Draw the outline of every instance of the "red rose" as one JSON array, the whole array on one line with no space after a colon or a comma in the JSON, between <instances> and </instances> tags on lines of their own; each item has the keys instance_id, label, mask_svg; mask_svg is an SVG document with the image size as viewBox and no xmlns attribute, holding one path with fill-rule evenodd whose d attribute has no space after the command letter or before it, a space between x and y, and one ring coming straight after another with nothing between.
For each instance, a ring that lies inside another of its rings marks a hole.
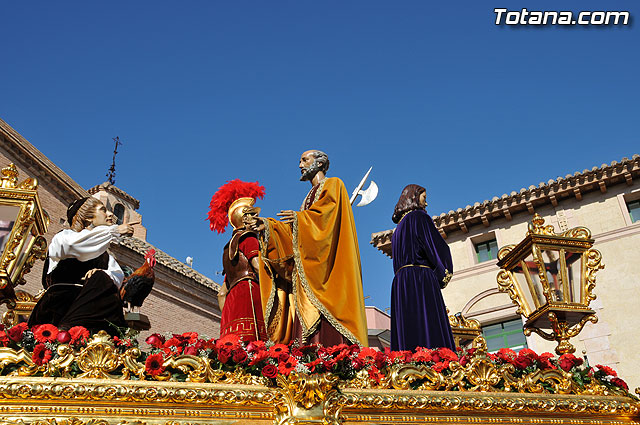
<instances>
[{"instance_id":1,"label":"red rose","mask_svg":"<svg viewBox=\"0 0 640 425\"><path fill-rule=\"evenodd\" d=\"M567 353L560 356L558 361L560 366L565 372L569 372L573 367L581 365L583 363L583 359L575 357L572 353Z\"/></svg>"},{"instance_id":2,"label":"red rose","mask_svg":"<svg viewBox=\"0 0 640 425\"><path fill-rule=\"evenodd\" d=\"M146 338L145 342L151 346L155 348L159 348L163 345L165 341L164 337L159 334L155 333Z\"/></svg>"},{"instance_id":3,"label":"red rose","mask_svg":"<svg viewBox=\"0 0 640 425\"><path fill-rule=\"evenodd\" d=\"M71 328L70 327L69 332L71 336L71 344L82 343L82 344L86 343L90 336L89 331L85 327L81 326L75 326Z\"/></svg>"},{"instance_id":4,"label":"red rose","mask_svg":"<svg viewBox=\"0 0 640 425\"><path fill-rule=\"evenodd\" d=\"M611 379L611 383L616 386L623 389L628 391L628 386L625 381L620 378L616 377L615 377Z\"/></svg>"},{"instance_id":5,"label":"red rose","mask_svg":"<svg viewBox=\"0 0 640 425\"><path fill-rule=\"evenodd\" d=\"M8 337L13 341L16 342L20 342L22 339L24 331L28 326L26 322L23 322L10 328L7 332Z\"/></svg>"},{"instance_id":6,"label":"red rose","mask_svg":"<svg viewBox=\"0 0 640 425\"><path fill-rule=\"evenodd\" d=\"M48 363L51 359L53 354L51 350L47 349L44 343L41 343L36 345L33 352L32 357L33 362L38 365L42 365Z\"/></svg>"},{"instance_id":7,"label":"red rose","mask_svg":"<svg viewBox=\"0 0 640 425\"><path fill-rule=\"evenodd\" d=\"M185 355L190 355L197 356L198 352L197 348L193 346L189 346L187 347L186 347L183 353Z\"/></svg>"},{"instance_id":8,"label":"red rose","mask_svg":"<svg viewBox=\"0 0 640 425\"><path fill-rule=\"evenodd\" d=\"M291 355L298 357L302 357L303 356L303 352L298 348L296 347L292 347L291 350Z\"/></svg>"},{"instance_id":9,"label":"red rose","mask_svg":"<svg viewBox=\"0 0 640 425\"><path fill-rule=\"evenodd\" d=\"M226 364L231 358L231 352L228 350L224 348L223 348L218 351L218 359L221 363Z\"/></svg>"},{"instance_id":10,"label":"red rose","mask_svg":"<svg viewBox=\"0 0 640 425\"><path fill-rule=\"evenodd\" d=\"M252 341L254 342L250 342L247 346L247 350L249 353L253 353L258 351L262 351L266 349L264 341Z\"/></svg>"},{"instance_id":11,"label":"red rose","mask_svg":"<svg viewBox=\"0 0 640 425\"><path fill-rule=\"evenodd\" d=\"M281 352L279 356L277 358L278 362L285 362L289 359L290 355L289 354L285 352Z\"/></svg>"},{"instance_id":12,"label":"red rose","mask_svg":"<svg viewBox=\"0 0 640 425\"><path fill-rule=\"evenodd\" d=\"M252 358L249 364L251 366L253 366L259 363L268 358L269 358L268 353L266 350L264 351L259 351L254 353Z\"/></svg>"},{"instance_id":13,"label":"red rose","mask_svg":"<svg viewBox=\"0 0 640 425\"><path fill-rule=\"evenodd\" d=\"M248 358L247 353L243 350L237 350L233 355L233 360L235 363L240 364L246 362Z\"/></svg>"},{"instance_id":14,"label":"red rose","mask_svg":"<svg viewBox=\"0 0 640 425\"><path fill-rule=\"evenodd\" d=\"M268 378L276 378L276 377L278 373L278 369L275 365L269 364L268 364L263 367L261 372L263 376L267 377Z\"/></svg>"},{"instance_id":15,"label":"red rose","mask_svg":"<svg viewBox=\"0 0 640 425\"><path fill-rule=\"evenodd\" d=\"M43 324L34 327L34 336L37 341L42 343L47 342L53 342L56 340L58 333L58 329L54 325L48 324Z\"/></svg>"},{"instance_id":16,"label":"red rose","mask_svg":"<svg viewBox=\"0 0 640 425\"><path fill-rule=\"evenodd\" d=\"M145 367L145 371L152 376L156 376L162 374L164 371L163 361L163 356L160 354L153 354L146 358Z\"/></svg>"}]
</instances>

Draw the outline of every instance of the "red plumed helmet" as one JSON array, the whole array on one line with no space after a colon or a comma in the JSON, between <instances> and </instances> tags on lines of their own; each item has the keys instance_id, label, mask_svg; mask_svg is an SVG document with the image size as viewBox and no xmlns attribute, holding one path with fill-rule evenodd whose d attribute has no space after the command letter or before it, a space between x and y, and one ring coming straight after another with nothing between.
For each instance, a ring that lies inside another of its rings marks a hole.
<instances>
[{"instance_id":1,"label":"red plumed helmet","mask_svg":"<svg viewBox=\"0 0 640 425\"><path fill-rule=\"evenodd\" d=\"M229 223L228 210L232 203L240 198L246 197L264 199L265 188L257 182L245 182L238 179L229 181L221 186L212 197L210 204L210 208L207 219L210 221L210 228L220 233L224 233L227 225Z\"/></svg>"}]
</instances>

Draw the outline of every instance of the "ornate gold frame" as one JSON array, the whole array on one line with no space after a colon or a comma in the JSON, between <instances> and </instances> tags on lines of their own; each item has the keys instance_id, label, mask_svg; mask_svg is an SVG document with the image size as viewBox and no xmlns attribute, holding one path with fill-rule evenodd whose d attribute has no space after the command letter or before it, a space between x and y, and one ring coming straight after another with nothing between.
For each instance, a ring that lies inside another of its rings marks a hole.
<instances>
[{"instance_id":1,"label":"ornate gold frame","mask_svg":"<svg viewBox=\"0 0 640 425\"><path fill-rule=\"evenodd\" d=\"M36 259L45 257L47 242L42 235L46 233L49 222L49 218L43 210L37 193L38 183L36 179L29 178L18 184L18 172L14 164L10 164L0 171L0 205L16 207L18 212L10 234L4 250L0 256L0 303L7 303L11 309L16 306L14 288L25 283L24 275L30 271Z\"/></svg>"}]
</instances>

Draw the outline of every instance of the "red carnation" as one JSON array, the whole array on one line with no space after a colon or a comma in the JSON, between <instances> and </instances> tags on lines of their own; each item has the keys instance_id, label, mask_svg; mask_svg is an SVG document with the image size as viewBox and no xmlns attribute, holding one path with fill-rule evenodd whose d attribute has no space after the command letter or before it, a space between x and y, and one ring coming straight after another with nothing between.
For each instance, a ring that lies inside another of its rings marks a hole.
<instances>
[{"instance_id":1,"label":"red carnation","mask_svg":"<svg viewBox=\"0 0 640 425\"><path fill-rule=\"evenodd\" d=\"M556 366L552 363L551 362L551 358L555 357L552 353L546 352L544 353L543 353L538 356L538 360L540 363L542 369L556 369Z\"/></svg>"},{"instance_id":2,"label":"red carnation","mask_svg":"<svg viewBox=\"0 0 640 425\"><path fill-rule=\"evenodd\" d=\"M439 362L435 363L432 367L435 371L439 373L448 368L449 364L448 360L443 362Z\"/></svg>"},{"instance_id":3,"label":"red carnation","mask_svg":"<svg viewBox=\"0 0 640 425\"><path fill-rule=\"evenodd\" d=\"M71 344L82 343L86 343L86 342L90 336L90 332L86 328L82 326L75 326L71 328L68 331L71 336Z\"/></svg>"},{"instance_id":4,"label":"red carnation","mask_svg":"<svg viewBox=\"0 0 640 425\"><path fill-rule=\"evenodd\" d=\"M276 378L276 377L278 373L278 369L275 365L269 364L268 364L263 367L261 371L262 375L268 378Z\"/></svg>"},{"instance_id":5,"label":"red carnation","mask_svg":"<svg viewBox=\"0 0 640 425\"><path fill-rule=\"evenodd\" d=\"M599 370L601 373L602 371L605 376L611 376L616 377L618 376L616 371L611 368L610 367L598 364L596 366Z\"/></svg>"},{"instance_id":6,"label":"red carnation","mask_svg":"<svg viewBox=\"0 0 640 425\"><path fill-rule=\"evenodd\" d=\"M570 371L573 367L581 365L584 359L575 357L572 353L567 353L560 356L559 361L559 366L566 372Z\"/></svg>"},{"instance_id":7,"label":"red carnation","mask_svg":"<svg viewBox=\"0 0 640 425\"><path fill-rule=\"evenodd\" d=\"M41 343L48 342L53 342L56 340L58 333L58 329L54 325L48 324L44 324L35 326L33 333L36 340Z\"/></svg>"},{"instance_id":8,"label":"red carnation","mask_svg":"<svg viewBox=\"0 0 640 425\"><path fill-rule=\"evenodd\" d=\"M291 351L291 355L298 357L298 358L303 356L303 352L297 347L292 347L290 353Z\"/></svg>"},{"instance_id":9,"label":"red carnation","mask_svg":"<svg viewBox=\"0 0 640 425\"><path fill-rule=\"evenodd\" d=\"M32 357L33 362L38 365L42 365L48 363L51 359L53 354L51 350L47 349L44 343L41 343L36 345L33 352Z\"/></svg>"},{"instance_id":10,"label":"red carnation","mask_svg":"<svg viewBox=\"0 0 640 425\"><path fill-rule=\"evenodd\" d=\"M415 352L412 356L412 361L419 362L424 362L424 363L432 361L433 357L432 358L431 350L427 349L420 349Z\"/></svg>"},{"instance_id":11,"label":"red carnation","mask_svg":"<svg viewBox=\"0 0 640 425\"><path fill-rule=\"evenodd\" d=\"M298 362L298 361L295 357L291 356L290 356L288 360L285 362L280 363L278 366L278 371L282 374L286 376L288 376L295 368Z\"/></svg>"},{"instance_id":12,"label":"red carnation","mask_svg":"<svg viewBox=\"0 0 640 425\"><path fill-rule=\"evenodd\" d=\"M153 354L146 358L145 367L145 371L152 376L156 376L162 374L164 371L163 361L163 356L160 354Z\"/></svg>"},{"instance_id":13,"label":"red carnation","mask_svg":"<svg viewBox=\"0 0 640 425\"><path fill-rule=\"evenodd\" d=\"M364 347L359 353L357 358L367 365L372 364L375 362L378 351L372 348L368 347Z\"/></svg>"},{"instance_id":14,"label":"red carnation","mask_svg":"<svg viewBox=\"0 0 640 425\"><path fill-rule=\"evenodd\" d=\"M458 355L450 349L445 347L442 347L437 349L439 355L442 360L449 361L458 361Z\"/></svg>"},{"instance_id":15,"label":"red carnation","mask_svg":"<svg viewBox=\"0 0 640 425\"><path fill-rule=\"evenodd\" d=\"M616 386L623 389L628 391L628 389L629 389L627 384L625 381L618 377L615 377L611 379L611 383Z\"/></svg>"},{"instance_id":16,"label":"red carnation","mask_svg":"<svg viewBox=\"0 0 640 425\"><path fill-rule=\"evenodd\" d=\"M517 357L517 355L515 351L511 349L507 348L501 348L496 354L498 358L504 362L508 363L513 364L515 365L515 361Z\"/></svg>"},{"instance_id":17,"label":"red carnation","mask_svg":"<svg viewBox=\"0 0 640 425\"><path fill-rule=\"evenodd\" d=\"M15 342L19 342L21 341L23 336L24 330L26 330L28 326L26 322L22 322L10 328L7 332L8 337L13 341Z\"/></svg>"},{"instance_id":18,"label":"red carnation","mask_svg":"<svg viewBox=\"0 0 640 425\"><path fill-rule=\"evenodd\" d=\"M237 350L233 355L233 361L238 364L241 364L246 362L248 358L247 353L243 350Z\"/></svg>"}]
</instances>

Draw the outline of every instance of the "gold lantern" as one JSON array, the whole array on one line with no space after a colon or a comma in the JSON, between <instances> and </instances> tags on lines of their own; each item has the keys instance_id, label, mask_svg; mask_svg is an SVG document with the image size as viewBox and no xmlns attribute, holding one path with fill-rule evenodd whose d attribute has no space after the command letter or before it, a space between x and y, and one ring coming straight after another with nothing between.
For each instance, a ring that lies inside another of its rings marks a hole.
<instances>
[{"instance_id":1,"label":"gold lantern","mask_svg":"<svg viewBox=\"0 0 640 425\"><path fill-rule=\"evenodd\" d=\"M38 183L36 179L29 178L18 184L18 172L14 164L10 164L0 171L0 304L5 302L11 309L16 306L15 286L25 283L24 276L32 267L37 258L45 259L47 243L43 236L46 232L49 222L49 218L41 206L37 191Z\"/></svg>"},{"instance_id":2,"label":"gold lantern","mask_svg":"<svg viewBox=\"0 0 640 425\"><path fill-rule=\"evenodd\" d=\"M497 276L499 291L508 293L511 299L518 307L517 312L525 316L524 333L528 336L533 331L546 340L557 340L556 354L575 353L575 347L569 342L569 338L576 336L587 322L597 323L597 318L594 311L589 308L589 303L597 297L593 293L596 272L604 267L600 252L592 248L594 241L591 237L591 232L586 227L577 227L559 234L555 233L552 225L545 226L543 217L535 214L524 240L518 244L504 247L498 253L498 266L502 269ZM549 333L543 329L551 329Z\"/></svg>"}]
</instances>

